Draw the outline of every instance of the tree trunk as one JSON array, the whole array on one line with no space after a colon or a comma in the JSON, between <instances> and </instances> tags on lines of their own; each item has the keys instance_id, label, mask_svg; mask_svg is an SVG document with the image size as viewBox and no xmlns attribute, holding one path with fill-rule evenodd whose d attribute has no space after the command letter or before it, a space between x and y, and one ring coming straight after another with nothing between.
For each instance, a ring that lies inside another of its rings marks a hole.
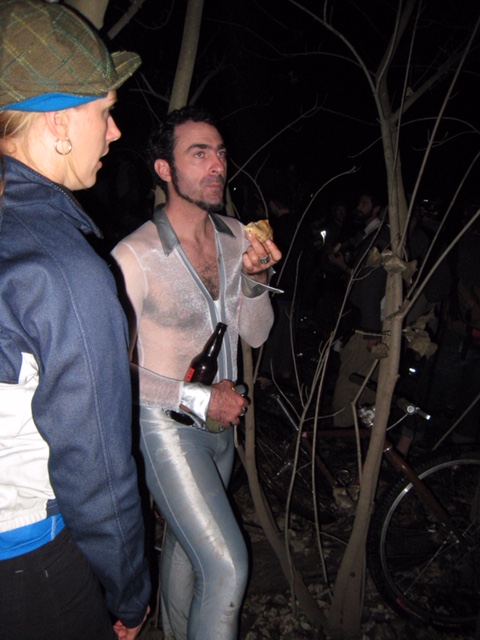
<instances>
[{"instance_id":1,"label":"tree trunk","mask_svg":"<svg viewBox=\"0 0 480 640\"><path fill-rule=\"evenodd\" d=\"M248 477L249 486L256 513L262 528L279 561L284 574L290 586L294 606L297 600L300 607L313 627L318 630L325 627L327 622L325 617L314 598L308 590L301 575L297 570L285 546L285 541L277 526L273 515L259 483L255 458L255 427L253 391L251 397L251 404L245 418L246 428L246 437L245 450L241 444L237 448ZM252 352L250 347L242 340L242 352L244 364L244 378L250 389L253 389L253 375Z\"/></svg>"},{"instance_id":2,"label":"tree trunk","mask_svg":"<svg viewBox=\"0 0 480 640\"><path fill-rule=\"evenodd\" d=\"M169 105L169 112L187 105L190 90L192 77L195 64L200 32L203 10L204 0L189 0L187 5L183 36ZM155 190L155 205L161 204L165 202L165 194L158 185Z\"/></svg>"},{"instance_id":3,"label":"tree trunk","mask_svg":"<svg viewBox=\"0 0 480 640\"><path fill-rule=\"evenodd\" d=\"M103 26L105 13L108 6L109 0L65 0L65 4L70 6L90 21L93 26L100 30Z\"/></svg>"},{"instance_id":4,"label":"tree trunk","mask_svg":"<svg viewBox=\"0 0 480 640\"><path fill-rule=\"evenodd\" d=\"M124 27L132 20L135 15L140 9L145 1L146 0L133 0L133 1L130 7L117 22L108 32L107 36L109 40L113 40Z\"/></svg>"},{"instance_id":5,"label":"tree trunk","mask_svg":"<svg viewBox=\"0 0 480 640\"><path fill-rule=\"evenodd\" d=\"M196 60L202 17L204 0L189 0L187 7L182 41L169 107L169 111L183 107L187 104L190 90L193 72Z\"/></svg>"},{"instance_id":6,"label":"tree trunk","mask_svg":"<svg viewBox=\"0 0 480 640\"><path fill-rule=\"evenodd\" d=\"M351 536L344 554L335 585L333 601L329 617L329 625L333 634L345 639L357 637L360 629L363 610L366 572L365 549L372 510L374 503L391 401L398 373L402 324L402 319L396 316L384 321L384 329L390 337L387 343L389 347L389 357L380 361L380 368L376 401L375 420L364 466L356 514ZM396 299L402 290L401 273L390 274L387 284L387 296Z\"/></svg>"}]
</instances>

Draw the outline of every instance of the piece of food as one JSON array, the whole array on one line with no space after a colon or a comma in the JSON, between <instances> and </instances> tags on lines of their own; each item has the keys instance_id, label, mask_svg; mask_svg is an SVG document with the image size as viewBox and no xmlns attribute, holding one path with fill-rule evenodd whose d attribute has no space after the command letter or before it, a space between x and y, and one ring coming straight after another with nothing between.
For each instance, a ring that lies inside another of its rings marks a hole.
<instances>
[{"instance_id":1,"label":"piece of food","mask_svg":"<svg viewBox=\"0 0 480 640\"><path fill-rule=\"evenodd\" d=\"M269 239L273 239L273 231L268 220L266 219L251 222L245 226L245 231L246 233L250 232L262 243Z\"/></svg>"}]
</instances>

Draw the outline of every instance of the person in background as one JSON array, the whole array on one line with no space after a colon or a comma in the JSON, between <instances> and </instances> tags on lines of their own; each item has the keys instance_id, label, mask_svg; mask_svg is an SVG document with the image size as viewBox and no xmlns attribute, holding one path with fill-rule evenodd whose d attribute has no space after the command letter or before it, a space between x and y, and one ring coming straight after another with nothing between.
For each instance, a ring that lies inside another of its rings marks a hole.
<instances>
[{"instance_id":1,"label":"person in background","mask_svg":"<svg viewBox=\"0 0 480 640\"><path fill-rule=\"evenodd\" d=\"M314 245L321 249L327 254L331 253L339 242L340 244L345 238L345 229L347 221L348 211L347 205L340 201L333 204L328 217L320 229L316 230Z\"/></svg>"},{"instance_id":2,"label":"person in background","mask_svg":"<svg viewBox=\"0 0 480 640\"><path fill-rule=\"evenodd\" d=\"M425 327L432 344L422 356L410 349L407 340L402 355L401 370L408 375L400 375L400 381L409 399L432 415L432 422L426 423L424 419L415 414L407 417L403 422L401 435L396 444L397 450L406 457L413 442L417 445L421 443L426 433L430 435L436 432L432 427L439 416L438 408L446 399L448 394L456 385L451 380L461 380L448 371L447 386L440 395L440 403L433 406L428 399L435 375L435 369L439 354L436 348L445 332L445 325L455 270L455 263L450 254L438 264L426 283L425 287L405 319L405 325L407 330L423 319L427 322ZM408 230L406 248L409 261L416 261L417 269L413 276L414 282L418 277L425 278L446 248L447 242L443 233L436 235L442 223L443 212L440 199L433 197L423 197L414 205ZM441 411L442 418L446 418L448 411Z\"/></svg>"},{"instance_id":3,"label":"person in background","mask_svg":"<svg viewBox=\"0 0 480 640\"><path fill-rule=\"evenodd\" d=\"M343 254L334 252L330 256L330 260L349 276L354 272L355 280L350 291L348 300L351 306L351 328L353 335L345 342L340 354L340 367L335 386L332 404L334 412L334 425L338 427L347 427L353 425L354 420L351 411L351 404L357 393L360 386L350 380L350 375L356 373L364 376L368 373L374 358L372 350L381 340L382 316L382 301L385 295L386 271L382 266L370 266L369 257L375 248L380 252L386 247L389 241L388 228L384 219L384 201L377 195L372 192L365 192L360 196L354 217L362 229L353 245L355 247L351 266L347 263ZM361 398L362 402L374 401L374 393L366 388Z\"/></svg>"},{"instance_id":4,"label":"person in background","mask_svg":"<svg viewBox=\"0 0 480 640\"><path fill-rule=\"evenodd\" d=\"M144 532L135 464L131 452L131 398L126 319L116 294L115 282L105 263L94 252L83 234L100 232L72 195L72 191L92 187L110 144L121 136L111 114L118 88L141 64L137 54L126 52L110 54L98 36L80 17L66 7L37 0L2 0L0 7L0 415L0 639L5 640L130 640L135 638L147 614L150 591L148 567L144 555Z\"/></svg>"},{"instance_id":5,"label":"person in background","mask_svg":"<svg viewBox=\"0 0 480 640\"><path fill-rule=\"evenodd\" d=\"M298 219L288 204L287 198L273 197L268 202L268 218L273 230L275 241L283 256L282 266L274 276L272 282L279 290L272 300L275 316L273 328L264 346L260 370L261 374L258 378L261 385L268 386L271 382L271 376L278 382L293 381L294 367L291 336L292 329L297 323L297 318L294 312L295 304L300 297L300 286L297 287L297 281L301 279L301 258L304 235L303 228L298 228Z\"/></svg>"},{"instance_id":6,"label":"person in background","mask_svg":"<svg viewBox=\"0 0 480 640\"><path fill-rule=\"evenodd\" d=\"M453 423L462 418L449 437L452 443L470 445L478 442L480 430L480 275L478 267L478 257L480 249L480 226L477 221L458 242L452 277L453 282L446 306L444 322L439 337L438 349L428 364L420 381L420 400L427 411L432 414L432 422L429 428L429 434L434 433L437 438L443 435ZM468 214L464 220L469 221Z\"/></svg>"},{"instance_id":7,"label":"person in background","mask_svg":"<svg viewBox=\"0 0 480 640\"><path fill-rule=\"evenodd\" d=\"M156 181L166 193L166 204L155 208L153 218L119 243L112 253L122 271L132 317L131 344L140 402L141 449L145 461L147 485L168 526L161 556L160 579L163 609L162 618L165 637L177 640L234 640L237 636L238 616L248 578L248 558L245 543L226 493L233 463L235 429L249 401L234 391L233 384L237 376L237 348L239 336L253 347L258 347L266 340L274 319L269 294L270 269L282 256L272 239L262 243L251 234L246 237L243 225L236 219L217 214L223 209L227 164L225 144L211 116L200 109L187 107L172 112L151 135L148 154ZM212 386L183 381L192 358L199 353L218 322L228 325L218 360L218 375ZM173 412L184 410L196 420L191 426L175 421ZM207 418L221 426L209 432Z\"/></svg>"},{"instance_id":8,"label":"person in background","mask_svg":"<svg viewBox=\"0 0 480 640\"><path fill-rule=\"evenodd\" d=\"M349 263L350 247L348 243L351 236L350 219L349 211L345 201L336 201L331 208L328 217L317 235L317 242L318 260L320 267L320 276L318 286L318 294L314 314L315 324L323 340L327 340L336 325L345 294L348 279L345 275L344 271L330 260L330 256L334 253L342 252L346 264Z\"/></svg>"}]
</instances>

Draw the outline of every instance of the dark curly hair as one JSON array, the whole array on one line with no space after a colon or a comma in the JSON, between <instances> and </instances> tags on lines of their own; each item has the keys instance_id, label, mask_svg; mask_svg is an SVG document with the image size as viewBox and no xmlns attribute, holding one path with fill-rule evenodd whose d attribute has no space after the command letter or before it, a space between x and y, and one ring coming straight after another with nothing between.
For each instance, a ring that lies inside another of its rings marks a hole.
<instances>
[{"instance_id":1,"label":"dark curly hair","mask_svg":"<svg viewBox=\"0 0 480 640\"><path fill-rule=\"evenodd\" d=\"M168 185L158 175L154 169L154 164L157 159L162 159L167 161L172 168L174 161L175 133L176 128L180 125L190 121L197 122L204 122L216 127L217 123L215 118L208 110L201 107L191 106L184 107L170 112L164 121L155 127L150 135L148 144L146 150L147 161L153 176L154 183L166 191Z\"/></svg>"},{"instance_id":2,"label":"dark curly hair","mask_svg":"<svg viewBox=\"0 0 480 640\"><path fill-rule=\"evenodd\" d=\"M360 193L360 197L365 196L369 197L373 208L379 207L382 209L387 205L387 199L385 194L379 191L371 190L367 188Z\"/></svg>"}]
</instances>

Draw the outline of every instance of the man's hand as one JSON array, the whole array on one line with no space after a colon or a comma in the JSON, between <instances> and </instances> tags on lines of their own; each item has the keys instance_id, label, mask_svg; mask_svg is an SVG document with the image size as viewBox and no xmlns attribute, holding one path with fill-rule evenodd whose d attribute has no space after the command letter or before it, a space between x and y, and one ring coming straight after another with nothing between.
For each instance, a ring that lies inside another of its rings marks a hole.
<instances>
[{"instance_id":1,"label":"man's hand","mask_svg":"<svg viewBox=\"0 0 480 640\"><path fill-rule=\"evenodd\" d=\"M282 255L279 249L273 241L269 239L265 243L261 243L253 234L247 232L247 237L251 244L243 254L243 272L250 277L265 284L267 283L267 275L268 269L277 263L281 259Z\"/></svg>"},{"instance_id":2,"label":"man's hand","mask_svg":"<svg viewBox=\"0 0 480 640\"><path fill-rule=\"evenodd\" d=\"M344 257L343 253L339 251L333 251L328 254L329 261L343 272L347 272L349 269Z\"/></svg>"},{"instance_id":3,"label":"man's hand","mask_svg":"<svg viewBox=\"0 0 480 640\"><path fill-rule=\"evenodd\" d=\"M367 338L367 349L370 353L372 351L373 347L380 343L382 338L378 337Z\"/></svg>"},{"instance_id":4,"label":"man's hand","mask_svg":"<svg viewBox=\"0 0 480 640\"><path fill-rule=\"evenodd\" d=\"M240 417L244 415L246 408L250 403L248 399L238 394L234 389L233 381L228 380L224 380L211 386L212 390L208 413L208 417L214 421L224 426L237 425L240 421Z\"/></svg>"},{"instance_id":5,"label":"man's hand","mask_svg":"<svg viewBox=\"0 0 480 640\"><path fill-rule=\"evenodd\" d=\"M119 620L112 626L119 640L134 640L137 636L141 629L150 611L150 606L148 606L144 617L141 623L137 627L133 628L128 628Z\"/></svg>"}]
</instances>

